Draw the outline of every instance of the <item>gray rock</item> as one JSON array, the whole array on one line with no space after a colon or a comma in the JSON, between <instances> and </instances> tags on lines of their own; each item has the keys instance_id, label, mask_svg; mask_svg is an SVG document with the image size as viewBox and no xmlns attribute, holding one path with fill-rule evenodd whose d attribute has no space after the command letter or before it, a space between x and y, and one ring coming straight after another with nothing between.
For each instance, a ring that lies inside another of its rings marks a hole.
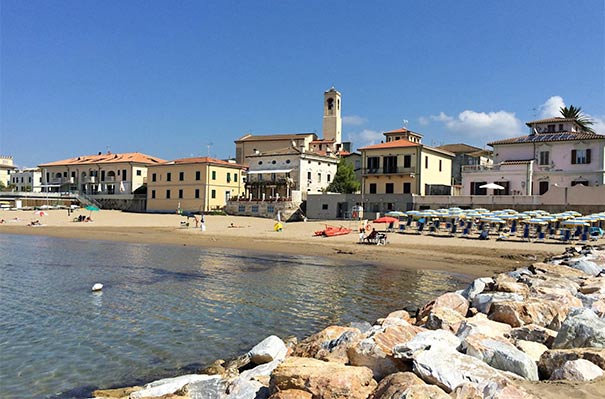
<instances>
[{"instance_id":1,"label":"gray rock","mask_svg":"<svg viewBox=\"0 0 605 399\"><path fill-rule=\"evenodd\" d=\"M466 348L466 354L474 357L483 361L489 365L497 369L514 373L530 381L538 381L538 369L535 361L526 354L507 342L500 341L477 335L467 338L463 344Z\"/></svg>"},{"instance_id":2,"label":"gray rock","mask_svg":"<svg viewBox=\"0 0 605 399\"><path fill-rule=\"evenodd\" d=\"M516 347L523 352L537 364L541 358L542 354L548 350L547 346L537 342L527 341L522 340L518 340L514 343Z\"/></svg>"},{"instance_id":3,"label":"gray rock","mask_svg":"<svg viewBox=\"0 0 605 399\"><path fill-rule=\"evenodd\" d=\"M195 383L206 384L209 386L213 386L219 384L221 380L221 377L216 375L211 376L209 375L202 375L193 374L189 375L185 375L173 378L168 378L159 380L146 384L142 390L134 392L130 394L130 399L138 399L148 397L162 396L163 395L172 394L181 389L186 385ZM209 396L208 399L213 399L217 396Z\"/></svg>"},{"instance_id":4,"label":"gray rock","mask_svg":"<svg viewBox=\"0 0 605 399\"><path fill-rule=\"evenodd\" d=\"M603 376L604 372L601 368L587 360L580 359L565 362L561 367L554 370L549 380L560 380L583 381L589 381Z\"/></svg>"},{"instance_id":5,"label":"gray rock","mask_svg":"<svg viewBox=\"0 0 605 399\"><path fill-rule=\"evenodd\" d=\"M485 314L489 313L490 308L493 303L508 301L524 301L524 296L516 293L494 292L492 293L488 293L480 294L476 295L472 302L472 306L476 308L480 312Z\"/></svg>"},{"instance_id":6,"label":"gray rock","mask_svg":"<svg viewBox=\"0 0 605 399\"><path fill-rule=\"evenodd\" d=\"M478 383L498 377L509 380L504 373L488 365L477 358L459 353L452 349L448 350L442 347L437 348L433 348L419 353L414 357L413 366L414 372L422 378L426 382L437 385L449 393L453 391L456 387L465 382Z\"/></svg>"},{"instance_id":7,"label":"gray rock","mask_svg":"<svg viewBox=\"0 0 605 399\"><path fill-rule=\"evenodd\" d=\"M228 393L225 397L225 399L267 399L270 395L269 388L257 381L245 379L240 377L231 383L228 388ZM190 397L198 399L195 395Z\"/></svg>"},{"instance_id":8,"label":"gray rock","mask_svg":"<svg viewBox=\"0 0 605 399\"><path fill-rule=\"evenodd\" d=\"M487 316L483 313L479 313L474 316L462 322L456 334L462 341L467 337L476 334L480 334L494 338L503 338L509 334L512 328L507 324L489 320Z\"/></svg>"},{"instance_id":9,"label":"gray rock","mask_svg":"<svg viewBox=\"0 0 605 399\"><path fill-rule=\"evenodd\" d=\"M281 339L274 335L272 335L263 340L249 351L250 360L256 364L261 364L270 362L277 359L284 359L286 355L287 351L286 345Z\"/></svg>"},{"instance_id":10,"label":"gray rock","mask_svg":"<svg viewBox=\"0 0 605 399\"><path fill-rule=\"evenodd\" d=\"M566 362L572 360L583 359L587 360L605 370L605 349L599 348L576 348L572 349L552 349L543 353L538 364L540 374L543 379L548 379L554 370L561 367Z\"/></svg>"},{"instance_id":11,"label":"gray rock","mask_svg":"<svg viewBox=\"0 0 605 399\"><path fill-rule=\"evenodd\" d=\"M519 340L530 341L542 344L549 348L551 348L558 332L545 327L533 324L529 324L524 326L515 328L512 329L509 334L512 339Z\"/></svg>"},{"instance_id":12,"label":"gray rock","mask_svg":"<svg viewBox=\"0 0 605 399\"><path fill-rule=\"evenodd\" d=\"M491 278L478 278L473 281L461 294L462 296L471 301L479 294L483 292L488 284L493 284L494 280Z\"/></svg>"},{"instance_id":13,"label":"gray rock","mask_svg":"<svg viewBox=\"0 0 605 399\"><path fill-rule=\"evenodd\" d=\"M580 270L589 275L593 276L597 276L604 269L598 265L594 262L586 259L581 259L570 263L569 262L569 266L575 269Z\"/></svg>"},{"instance_id":14,"label":"gray rock","mask_svg":"<svg viewBox=\"0 0 605 399\"><path fill-rule=\"evenodd\" d=\"M605 348L605 320L600 319L592 310L583 308L574 309L570 312L560 328L553 344L553 348Z\"/></svg>"},{"instance_id":15,"label":"gray rock","mask_svg":"<svg viewBox=\"0 0 605 399\"><path fill-rule=\"evenodd\" d=\"M187 393L190 398L201 399L225 399L227 395L226 393L227 385L226 381L219 378L216 378L212 380L204 380L191 383L187 385Z\"/></svg>"},{"instance_id":16,"label":"gray rock","mask_svg":"<svg viewBox=\"0 0 605 399\"><path fill-rule=\"evenodd\" d=\"M452 351L460 345L461 340L451 332L446 330L431 330L418 333L416 336L409 341L405 343L397 345L393 348L393 357L406 360L412 360L415 356L417 354L428 349L437 349L441 348L446 351Z\"/></svg>"}]
</instances>

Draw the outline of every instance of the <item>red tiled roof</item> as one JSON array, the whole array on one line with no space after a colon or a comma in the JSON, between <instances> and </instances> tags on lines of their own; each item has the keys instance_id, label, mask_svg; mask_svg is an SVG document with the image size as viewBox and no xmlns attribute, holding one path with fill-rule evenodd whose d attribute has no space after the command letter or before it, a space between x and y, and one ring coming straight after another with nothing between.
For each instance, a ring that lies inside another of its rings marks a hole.
<instances>
[{"instance_id":1,"label":"red tiled roof","mask_svg":"<svg viewBox=\"0 0 605 399\"><path fill-rule=\"evenodd\" d=\"M131 153L127 153L117 154L109 153L94 155L88 155L37 165L41 167L56 166L82 165L116 163L135 163L151 165L166 162L165 160L147 155L142 153L135 152Z\"/></svg>"},{"instance_id":2,"label":"red tiled roof","mask_svg":"<svg viewBox=\"0 0 605 399\"><path fill-rule=\"evenodd\" d=\"M551 117L553 118L549 118L538 120L527 122L526 123L527 126L530 126L534 124L549 123L570 122L575 122L575 119L571 118L555 117Z\"/></svg>"},{"instance_id":3,"label":"red tiled roof","mask_svg":"<svg viewBox=\"0 0 605 399\"><path fill-rule=\"evenodd\" d=\"M521 144L541 142L571 141L580 140L601 140L605 139L605 135L579 132L556 132L552 133L540 133L495 141L487 144L491 146L501 144Z\"/></svg>"},{"instance_id":4,"label":"red tiled roof","mask_svg":"<svg viewBox=\"0 0 605 399\"><path fill-rule=\"evenodd\" d=\"M457 143L459 144L450 144L442 145L435 148L455 153L471 153L479 151L482 151L482 149L477 147L462 143Z\"/></svg>"},{"instance_id":5,"label":"red tiled roof","mask_svg":"<svg viewBox=\"0 0 605 399\"><path fill-rule=\"evenodd\" d=\"M422 134L415 132L405 128L401 128L390 131L385 132L382 134L398 134L411 133L413 134L422 136Z\"/></svg>"},{"instance_id":6,"label":"red tiled roof","mask_svg":"<svg viewBox=\"0 0 605 399\"><path fill-rule=\"evenodd\" d=\"M528 164L533 160L509 160L501 162L501 165L517 165Z\"/></svg>"},{"instance_id":7,"label":"red tiled roof","mask_svg":"<svg viewBox=\"0 0 605 399\"><path fill-rule=\"evenodd\" d=\"M395 140L388 142L378 144L370 145L365 147L359 148L359 150L378 149L394 148L413 147L422 146L421 144L412 142L404 139Z\"/></svg>"},{"instance_id":8,"label":"red tiled roof","mask_svg":"<svg viewBox=\"0 0 605 399\"><path fill-rule=\"evenodd\" d=\"M313 135L315 140L317 137L315 133L295 133L293 134L285 134L263 135L256 135L248 134L243 136L237 140L235 140L236 143L240 142L259 141L282 140L287 140L300 139L306 136Z\"/></svg>"},{"instance_id":9,"label":"red tiled roof","mask_svg":"<svg viewBox=\"0 0 605 399\"><path fill-rule=\"evenodd\" d=\"M186 158L176 159L172 161L169 161L157 166L163 166L173 164L180 164L178 165L187 164L211 164L242 169L246 167L240 164L234 163L227 161L209 157L190 157Z\"/></svg>"}]
</instances>

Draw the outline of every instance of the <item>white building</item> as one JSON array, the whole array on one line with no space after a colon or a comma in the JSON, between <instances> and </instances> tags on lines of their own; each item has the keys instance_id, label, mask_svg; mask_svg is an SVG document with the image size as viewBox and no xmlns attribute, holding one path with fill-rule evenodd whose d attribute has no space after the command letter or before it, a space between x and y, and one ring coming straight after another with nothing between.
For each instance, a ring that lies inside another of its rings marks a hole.
<instances>
[{"instance_id":1,"label":"white building","mask_svg":"<svg viewBox=\"0 0 605 399\"><path fill-rule=\"evenodd\" d=\"M0 182L7 188L11 183L11 178L10 180L11 175L16 168L13 164L13 160L12 156L0 156Z\"/></svg>"},{"instance_id":2,"label":"white building","mask_svg":"<svg viewBox=\"0 0 605 399\"><path fill-rule=\"evenodd\" d=\"M491 194L493 190L480 189L481 185L493 182L503 187L503 190L494 190L493 195L543 195L553 186L568 187L580 184L587 186L602 186L605 182L605 135L584 132L573 119L554 117L525 123L530 129L529 135L496 141L488 144L493 147L494 165L481 165L463 166L462 178L463 188L463 195L484 195Z\"/></svg>"},{"instance_id":3,"label":"white building","mask_svg":"<svg viewBox=\"0 0 605 399\"><path fill-rule=\"evenodd\" d=\"M40 168L28 168L26 169L18 170L11 174L11 184L15 186L15 191L26 192L41 192L42 178L42 174Z\"/></svg>"}]
</instances>

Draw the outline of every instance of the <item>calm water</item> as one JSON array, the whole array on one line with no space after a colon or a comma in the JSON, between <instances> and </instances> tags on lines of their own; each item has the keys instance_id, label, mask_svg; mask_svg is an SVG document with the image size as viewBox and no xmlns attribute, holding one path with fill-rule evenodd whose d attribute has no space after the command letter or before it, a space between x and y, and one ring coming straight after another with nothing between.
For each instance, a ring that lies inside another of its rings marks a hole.
<instances>
[{"instance_id":1,"label":"calm water","mask_svg":"<svg viewBox=\"0 0 605 399\"><path fill-rule=\"evenodd\" d=\"M405 271L367 264L347 264L316 257L262 255L241 251L58 239L47 237L0 235L0 397L7 398L86 397L92 389L138 383L189 371L207 364L218 358L229 358L243 353L269 334L307 336L331 324L343 324L353 321L372 321L406 305L420 305L440 293L460 288L470 280L466 277L431 271ZM96 281L104 284L103 294L94 294L89 290Z\"/></svg>"}]
</instances>

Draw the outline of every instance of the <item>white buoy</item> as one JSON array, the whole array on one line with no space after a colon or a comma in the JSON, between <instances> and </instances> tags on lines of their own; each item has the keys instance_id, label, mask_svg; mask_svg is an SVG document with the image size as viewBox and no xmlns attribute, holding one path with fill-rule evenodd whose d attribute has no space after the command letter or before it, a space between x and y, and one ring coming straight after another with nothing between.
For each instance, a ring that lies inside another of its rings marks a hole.
<instances>
[{"instance_id":1,"label":"white buoy","mask_svg":"<svg viewBox=\"0 0 605 399\"><path fill-rule=\"evenodd\" d=\"M97 283L93 285L92 289L93 293L95 291L101 291L103 287L103 284L99 283Z\"/></svg>"}]
</instances>

